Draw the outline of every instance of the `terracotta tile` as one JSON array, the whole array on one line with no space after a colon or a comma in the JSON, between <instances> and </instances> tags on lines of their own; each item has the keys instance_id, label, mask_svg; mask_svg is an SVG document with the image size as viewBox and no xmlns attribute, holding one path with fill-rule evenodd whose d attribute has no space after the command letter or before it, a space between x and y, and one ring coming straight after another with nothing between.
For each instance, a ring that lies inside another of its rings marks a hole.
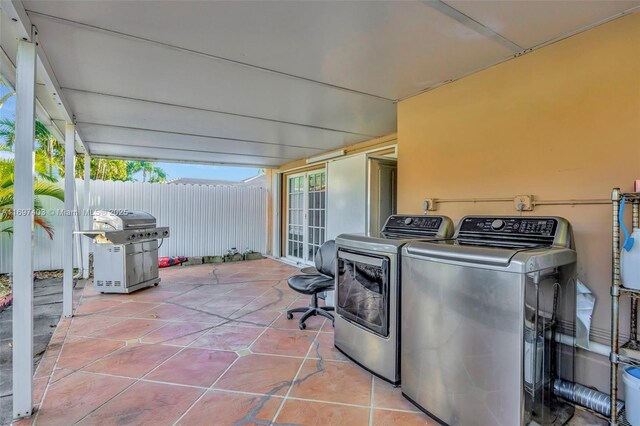
<instances>
[{"instance_id":1,"label":"terracotta tile","mask_svg":"<svg viewBox=\"0 0 640 426\"><path fill-rule=\"evenodd\" d=\"M248 348L264 330L263 328L243 327L228 325L223 325L214 328L200 337L191 344L192 347L197 347L211 349L236 351L241 349Z\"/></svg>"},{"instance_id":2,"label":"terracotta tile","mask_svg":"<svg viewBox=\"0 0 640 426\"><path fill-rule=\"evenodd\" d=\"M31 417L18 419L19 420L14 420L11 424L11 426L30 426L34 424L35 420L35 413L37 412L37 408L33 413Z\"/></svg>"},{"instance_id":3,"label":"terracotta tile","mask_svg":"<svg viewBox=\"0 0 640 426\"><path fill-rule=\"evenodd\" d=\"M306 360L290 393L291 397L369 406L371 395L371 374L351 363L338 362L332 361Z\"/></svg>"},{"instance_id":4,"label":"terracotta tile","mask_svg":"<svg viewBox=\"0 0 640 426\"><path fill-rule=\"evenodd\" d=\"M262 327L266 327L273 323L276 319L282 315L280 312L276 311L249 310L241 309L232 314L231 317L234 320L229 324L234 325L238 325Z\"/></svg>"},{"instance_id":5,"label":"terracotta tile","mask_svg":"<svg viewBox=\"0 0 640 426\"><path fill-rule=\"evenodd\" d=\"M50 386L46 396L39 410L38 419L39 424L46 425L70 425L75 423L133 383L133 380L129 379L98 375L82 372L75 372Z\"/></svg>"},{"instance_id":6,"label":"terracotta tile","mask_svg":"<svg viewBox=\"0 0 640 426\"><path fill-rule=\"evenodd\" d=\"M152 309L158 305L154 303L149 303L135 302L126 302L122 303L115 307L106 310L101 312L101 314L106 316L113 317L129 317Z\"/></svg>"},{"instance_id":7,"label":"terracotta tile","mask_svg":"<svg viewBox=\"0 0 640 426\"><path fill-rule=\"evenodd\" d=\"M233 307L239 309L251 302L256 298L254 297L230 296L226 295L218 295L211 298L201 306L204 308L212 308L212 312L217 312L216 308L229 308Z\"/></svg>"},{"instance_id":8,"label":"terracotta tile","mask_svg":"<svg viewBox=\"0 0 640 426\"><path fill-rule=\"evenodd\" d=\"M167 291L158 287L151 287L144 290L139 291L134 293L136 302L146 302L151 303L158 302L162 302L168 299L170 299L177 296L174 292Z\"/></svg>"},{"instance_id":9,"label":"terracotta tile","mask_svg":"<svg viewBox=\"0 0 640 426\"><path fill-rule=\"evenodd\" d=\"M198 322L205 323L212 325L218 324L225 320L218 315L198 306L184 306L170 302L169 302L136 316L139 318L152 318L176 321Z\"/></svg>"},{"instance_id":10,"label":"terracotta tile","mask_svg":"<svg viewBox=\"0 0 640 426\"><path fill-rule=\"evenodd\" d=\"M216 379L236 360L237 356L234 352L213 351L204 349L188 348L185 349L145 377L147 379L189 385L207 387L211 386Z\"/></svg>"},{"instance_id":11,"label":"terracotta tile","mask_svg":"<svg viewBox=\"0 0 640 426\"><path fill-rule=\"evenodd\" d=\"M276 321L269 327L273 328L293 330L299 330L299 318L304 314L300 313L294 313L293 319L288 320L286 314L284 314ZM323 325L325 321L325 318L321 316L310 316L305 322L306 326L305 330L312 331L316 331L320 329Z\"/></svg>"},{"instance_id":12,"label":"terracotta tile","mask_svg":"<svg viewBox=\"0 0 640 426\"><path fill-rule=\"evenodd\" d=\"M54 383L67 376L77 371L76 369L66 368L63 369L55 368L49 382Z\"/></svg>"},{"instance_id":13,"label":"terracotta tile","mask_svg":"<svg viewBox=\"0 0 640 426\"><path fill-rule=\"evenodd\" d=\"M222 283L243 283L258 280L260 275L256 274L252 272L239 272L228 277L221 278L220 281Z\"/></svg>"},{"instance_id":14,"label":"terracotta tile","mask_svg":"<svg viewBox=\"0 0 640 426\"><path fill-rule=\"evenodd\" d=\"M333 322L327 320L322 327L320 331L323 332L330 333L334 333L334 327ZM335 316L336 315L335 312L333 312L331 313Z\"/></svg>"},{"instance_id":15,"label":"terracotta tile","mask_svg":"<svg viewBox=\"0 0 640 426\"><path fill-rule=\"evenodd\" d=\"M126 391L116 397L93 413L79 424L83 425L147 425L172 424L203 394L202 390L165 384L138 382Z\"/></svg>"},{"instance_id":16,"label":"terracotta tile","mask_svg":"<svg viewBox=\"0 0 640 426\"><path fill-rule=\"evenodd\" d=\"M415 406L405 398L402 395L400 387L395 388L387 382L377 377L374 377L373 402L373 406L379 408L397 409L411 411L419 411L416 406Z\"/></svg>"},{"instance_id":17,"label":"terracotta tile","mask_svg":"<svg viewBox=\"0 0 640 426\"><path fill-rule=\"evenodd\" d=\"M225 296L232 296L257 297L263 294L272 288L277 282L272 280L270 281L261 281L251 282L238 287L229 291Z\"/></svg>"},{"instance_id":18,"label":"terracotta tile","mask_svg":"<svg viewBox=\"0 0 640 426\"><path fill-rule=\"evenodd\" d=\"M286 424L321 425L334 426L351 425L369 425L369 408L361 407L356 407L327 403L306 401L287 399L276 419L276 424Z\"/></svg>"},{"instance_id":19,"label":"terracotta tile","mask_svg":"<svg viewBox=\"0 0 640 426\"><path fill-rule=\"evenodd\" d=\"M217 317L224 321L228 321L231 320L231 316L240 309L237 305L230 305L228 306L212 306L214 307L207 306L203 306L199 308L203 311L214 317Z\"/></svg>"},{"instance_id":20,"label":"terracotta tile","mask_svg":"<svg viewBox=\"0 0 640 426\"><path fill-rule=\"evenodd\" d=\"M260 396L228 393L220 391L209 391L203 398L194 405L178 424L187 426L194 425L205 425L214 423L221 426L226 425L244 425L269 424L280 405L282 400L278 397Z\"/></svg>"},{"instance_id":21,"label":"terracotta tile","mask_svg":"<svg viewBox=\"0 0 640 426\"><path fill-rule=\"evenodd\" d=\"M167 323L165 322L157 320L127 319L107 328L99 331L92 334L92 337L106 338L107 339L124 340L137 339L161 327Z\"/></svg>"},{"instance_id":22,"label":"terracotta tile","mask_svg":"<svg viewBox=\"0 0 640 426\"><path fill-rule=\"evenodd\" d=\"M222 377L215 385L215 388L248 392L261 393L268 393L271 395L282 395L288 390L289 386L300 366L301 360L296 358L280 357L265 355L252 354L238 359L234 364Z\"/></svg>"},{"instance_id":23,"label":"terracotta tile","mask_svg":"<svg viewBox=\"0 0 640 426\"><path fill-rule=\"evenodd\" d=\"M44 377L40 378L33 378L33 404L36 405L40 404L41 401L44 394L44 392L49 381L49 377Z\"/></svg>"},{"instance_id":24,"label":"terracotta tile","mask_svg":"<svg viewBox=\"0 0 640 426\"><path fill-rule=\"evenodd\" d=\"M373 425L378 426L392 426L401 425L405 426L422 425L438 426L440 424L423 413L410 413L398 411L394 411L375 409L373 415Z\"/></svg>"},{"instance_id":25,"label":"terracotta tile","mask_svg":"<svg viewBox=\"0 0 640 426\"><path fill-rule=\"evenodd\" d=\"M269 297L258 297L252 302L245 306L243 309L248 310L265 310L280 311L286 309L292 303L292 299L283 297L275 297L271 296Z\"/></svg>"},{"instance_id":26,"label":"terracotta tile","mask_svg":"<svg viewBox=\"0 0 640 426\"><path fill-rule=\"evenodd\" d=\"M264 333L258 339L250 348L254 353L261 353L304 357L307 353L311 345L315 338L316 333L297 330L289 330L269 329Z\"/></svg>"},{"instance_id":27,"label":"terracotta tile","mask_svg":"<svg viewBox=\"0 0 640 426\"><path fill-rule=\"evenodd\" d=\"M155 345L139 344L132 346L128 346L84 368L84 370L99 373L103 373L120 376L140 378L181 349L176 347L161 345Z\"/></svg>"},{"instance_id":28,"label":"terracotta tile","mask_svg":"<svg viewBox=\"0 0 640 426\"><path fill-rule=\"evenodd\" d=\"M220 324L228 320L228 316L238 310L234 307L224 308L216 308L196 307L194 308L190 308L190 312L184 315L180 320L183 321L204 323L211 326Z\"/></svg>"},{"instance_id":29,"label":"terracotta tile","mask_svg":"<svg viewBox=\"0 0 640 426\"><path fill-rule=\"evenodd\" d=\"M326 360L343 361L349 361L349 359L337 349L335 348L334 343L334 335L331 333L318 333L316 340L316 344L313 348L309 356L311 358L321 358Z\"/></svg>"},{"instance_id":30,"label":"terracotta tile","mask_svg":"<svg viewBox=\"0 0 640 426\"><path fill-rule=\"evenodd\" d=\"M184 293L193 289L198 286L195 284L191 284L177 283L173 281L173 278L162 277L161 274L162 280L158 287L164 291L172 293L176 296L176 295Z\"/></svg>"},{"instance_id":31,"label":"terracotta tile","mask_svg":"<svg viewBox=\"0 0 640 426\"><path fill-rule=\"evenodd\" d=\"M170 299L171 303L181 306L194 307L201 305L213 296L209 295L203 295L195 290L189 292Z\"/></svg>"},{"instance_id":32,"label":"terracotta tile","mask_svg":"<svg viewBox=\"0 0 640 426\"><path fill-rule=\"evenodd\" d=\"M35 371L34 378L49 377L53 371L54 367L56 363L57 359L56 357L48 357L46 358L42 358L39 363Z\"/></svg>"},{"instance_id":33,"label":"terracotta tile","mask_svg":"<svg viewBox=\"0 0 640 426\"><path fill-rule=\"evenodd\" d=\"M58 361L57 368L64 369L64 368L79 369L88 364L98 359L107 355L124 346L124 342L108 340L88 338L76 338L66 343L63 348Z\"/></svg>"},{"instance_id":34,"label":"terracotta tile","mask_svg":"<svg viewBox=\"0 0 640 426\"><path fill-rule=\"evenodd\" d=\"M55 341L51 340L50 341L43 355L43 358L52 357L57 357L59 354L62 348L64 340L64 338Z\"/></svg>"},{"instance_id":35,"label":"terracotta tile","mask_svg":"<svg viewBox=\"0 0 640 426\"><path fill-rule=\"evenodd\" d=\"M172 322L148 334L141 339L141 342L146 343L159 343L171 345L187 346L203 334L206 330L210 329L211 326L202 323Z\"/></svg>"},{"instance_id":36,"label":"terracotta tile","mask_svg":"<svg viewBox=\"0 0 640 426\"><path fill-rule=\"evenodd\" d=\"M88 336L101 330L121 322L125 319L119 318L112 318L107 316L93 315L86 315L84 316L75 316L68 331L69 335L76 336Z\"/></svg>"},{"instance_id":37,"label":"terracotta tile","mask_svg":"<svg viewBox=\"0 0 640 426\"><path fill-rule=\"evenodd\" d=\"M110 298L105 298L98 296L98 297L82 301L80 305L76 310L75 314L92 314L111 309L119 305L123 301L118 299Z\"/></svg>"},{"instance_id":38,"label":"terracotta tile","mask_svg":"<svg viewBox=\"0 0 640 426\"><path fill-rule=\"evenodd\" d=\"M183 316L192 312L193 311L189 308L167 303L156 305L156 306L146 311L134 315L132 316L136 318L147 319L154 318L152 319L171 320L180 320Z\"/></svg>"},{"instance_id":39,"label":"terracotta tile","mask_svg":"<svg viewBox=\"0 0 640 426\"><path fill-rule=\"evenodd\" d=\"M267 298L291 300L292 301L296 299L300 296L298 293L293 290L289 289L282 290L280 289L272 288L263 294L261 297ZM304 298L310 302L311 296L308 296Z\"/></svg>"}]
</instances>

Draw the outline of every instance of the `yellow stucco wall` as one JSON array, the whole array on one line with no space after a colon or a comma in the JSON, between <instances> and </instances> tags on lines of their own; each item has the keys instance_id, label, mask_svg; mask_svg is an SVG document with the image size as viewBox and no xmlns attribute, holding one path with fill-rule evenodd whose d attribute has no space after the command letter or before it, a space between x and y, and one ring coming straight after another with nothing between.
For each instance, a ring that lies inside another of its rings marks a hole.
<instances>
[{"instance_id":1,"label":"yellow stucco wall","mask_svg":"<svg viewBox=\"0 0 640 426\"><path fill-rule=\"evenodd\" d=\"M614 185L631 192L633 180L640 179L640 14L636 13L616 20L418 96L400 102L398 107L399 213L421 213L424 198L510 197L520 194L532 194L541 199L607 199ZM594 337L605 344L609 327L609 309L611 210L609 206L542 206L527 214L564 216L573 224L579 258L579 276L597 293L597 306L594 318ZM478 203L474 204L441 204L437 213L448 215L456 220L466 214L516 214L512 203ZM578 368L578 379L607 391L608 363L602 358L580 361ZM628 308L623 315L623 330L628 330Z\"/></svg>"}]
</instances>

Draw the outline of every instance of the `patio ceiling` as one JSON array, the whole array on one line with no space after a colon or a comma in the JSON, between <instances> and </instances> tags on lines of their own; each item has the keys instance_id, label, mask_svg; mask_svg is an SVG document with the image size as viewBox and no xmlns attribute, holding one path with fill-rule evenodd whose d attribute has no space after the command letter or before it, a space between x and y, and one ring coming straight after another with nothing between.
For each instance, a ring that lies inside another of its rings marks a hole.
<instances>
[{"instance_id":1,"label":"patio ceiling","mask_svg":"<svg viewBox=\"0 0 640 426\"><path fill-rule=\"evenodd\" d=\"M14 1L6 13L24 8L24 14L16 24L3 17L2 46L9 61L15 63L15 27L29 21L37 27L40 44L50 63L48 73L57 84L40 83L37 96L44 110L62 130L66 115L75 115L80 137L93 156L217 163L271 167L396 131L396 101L495 64L523 51L552 41L616 16L639 5L639 1L610 1L498 2L494 1L354 2L200 2ZM52 94L60 89L67 105Z\"/></svg>"}]
</instances>

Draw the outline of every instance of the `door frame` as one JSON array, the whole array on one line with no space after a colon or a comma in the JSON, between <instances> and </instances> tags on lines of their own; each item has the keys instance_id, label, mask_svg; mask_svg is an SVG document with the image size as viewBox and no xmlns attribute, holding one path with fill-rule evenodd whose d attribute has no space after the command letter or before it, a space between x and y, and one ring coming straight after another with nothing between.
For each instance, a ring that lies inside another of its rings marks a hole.
<instances>
[{"instance_id":1,"label":"door frame","mask_svg":"<svg viewBox=\"0 0 640 426\"><path fill-rule=\"evenodd\" d=\"M325 177L325 190L324 194L325 200L325 225L324 227L326 236L326 217L327 213L326 204L327 190L326 192L327 178L327 169L324 167L286 175L286 185L283 191L284 195L285 224L284 241L284 248L281 253L284 258L289 261L297 264L312 265L314 259L308 259L309 235L309 183L308 178L310 174L324 173ZM302 207L303 219L302 224L303 228L302 241L302 257L300 258L289 255L289 247L290 205L290 179L303 177L303 200Z\"/></svg>"}]
</instances>

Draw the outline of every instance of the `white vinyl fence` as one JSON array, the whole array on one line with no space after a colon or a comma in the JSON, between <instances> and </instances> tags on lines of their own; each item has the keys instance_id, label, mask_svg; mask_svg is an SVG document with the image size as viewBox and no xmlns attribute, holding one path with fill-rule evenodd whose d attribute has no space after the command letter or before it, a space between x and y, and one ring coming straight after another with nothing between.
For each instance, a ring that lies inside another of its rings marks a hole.
<instances>
[{"instance_id":1,"label":"white vinyl fence","mask_svg":"<svg viewBox=\"0 0 640 426\"><path fill-rule=\"evenodd\" d=\"M108 181L91 181L91 209L122 209L146 211L156 217L158 226L170 226L170 237L164 240L159 252L159 256L194 256L221 255L234 246L241 252L248 248L265 254L267 242L267 190L261 187L239 186L217 186ZM43 230L36 230L34 270L62 269L62 216L49 217L56 230L55 238L51 241ZM10 272L12 267L11 238L0 234L0 273ZM79 196L79 212L83 211L83 180L76 180L76 189ZM46 209L63 209L62 202L42 199ZM80 222L84 225L84 218L80 217Z\"/></svg>"}]
</instances>

